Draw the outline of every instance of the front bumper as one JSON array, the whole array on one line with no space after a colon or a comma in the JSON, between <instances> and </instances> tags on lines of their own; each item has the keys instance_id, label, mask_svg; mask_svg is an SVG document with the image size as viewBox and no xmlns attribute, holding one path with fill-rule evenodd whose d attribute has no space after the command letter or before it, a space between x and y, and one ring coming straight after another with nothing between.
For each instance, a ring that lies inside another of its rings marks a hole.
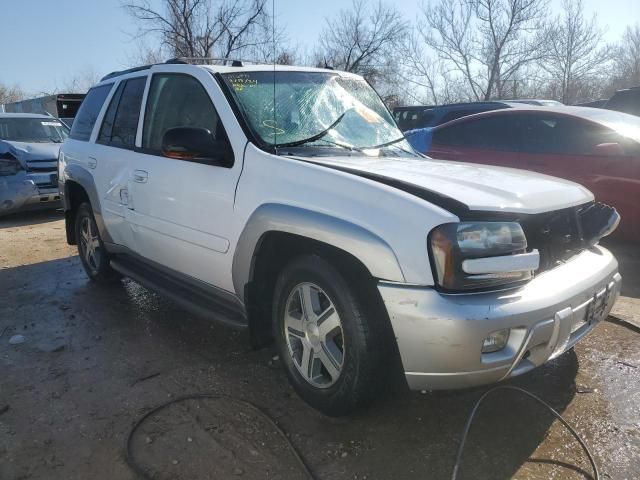
<instances>
[{"instance_id":1,"label":"front bumper","mask_svg":"<svg viewBox=\"0 0 640 480\"><path fill-rule=\"evenodd\" d=\"M4 215L24 210L39 208L52 208L60 205L60 197L58 189L52 186L38 186L34 180L33 176L24 172L19 172L18 174L4 177L0 177L0 215Z\"/></svg>"},{"instance_id":2,"label":"front bumper","mask_svg":"<svg viewBox=\"0 0 640 480\"><path fill-rule=\"evenodd\" d=\"M510 291L474 294L442 294L432 288L380 282L378 288L385 303L396 338L408 385L412 389L453 389L492 383L524 373L565 352L590 331L595 324L607 316L619 294L621 282L617 261L607 249L597 246L579 254L564 264L541 274L519 289ZM495 353L481 353L483 339L491 333L506 328L511 330L506 347Z\"/></svg>"}]
</instances>

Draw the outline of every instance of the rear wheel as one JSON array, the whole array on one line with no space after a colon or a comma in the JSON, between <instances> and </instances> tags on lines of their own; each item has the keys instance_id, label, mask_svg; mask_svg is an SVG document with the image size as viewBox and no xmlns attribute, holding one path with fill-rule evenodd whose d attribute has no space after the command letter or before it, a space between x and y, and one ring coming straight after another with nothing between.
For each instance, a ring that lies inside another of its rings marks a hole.
<instances>
[{"instance_id":1,"label":"rear wheel","mask_svg":"<svg viewBox=\"0 0 640 480\"><path fill-rule=\"evenodd\" d=\"M373 399L381 382L377 372L380 366L381 350L376 346L381 342L375 337L377 317L366 314L363 303L345 277L330 263L318 256L306 255L293 260L282 272L276 284L274 300L274 334L280 355L294 389L305 401L325 414L333 416L344 415L367 403Z\"/></svg>"},{"instance_id":2,"label":"rear wheel","mask_svg":"<svg viewBox=\"0 0 640 480\"><path fill-rule=\"evenodd\" d=\"M76 215L75 228L75 234L77 241L78 251L81 262L89 278L94 281L108 283L112 282L120 278L120 275L112 269L109 263L109 256L105 249L94 217L90 203L82 203L78 208Z\"/></svg>"}]
</instances>

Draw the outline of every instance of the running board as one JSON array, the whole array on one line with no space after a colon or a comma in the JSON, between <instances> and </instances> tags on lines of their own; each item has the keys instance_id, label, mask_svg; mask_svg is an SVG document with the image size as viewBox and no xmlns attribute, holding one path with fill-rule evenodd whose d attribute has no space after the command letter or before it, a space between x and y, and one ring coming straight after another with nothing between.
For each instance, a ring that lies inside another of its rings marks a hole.
<instances>
[{"instance_id":1,"label":"running board","mask_svg":"<svg viewBox=\"0 0 640 480\"><path fill-rule=\"evenodd\" d=\"M169 299L191 313L199 317L217 322L235 328L243 329L249 327L243 306L231 302L215 291L215 287L210 287L206 290L177 278L142 261L132 258L127 255L117 255L110 262L112 268L127 277L147 288Z\"/></svg>"}]
</instances>

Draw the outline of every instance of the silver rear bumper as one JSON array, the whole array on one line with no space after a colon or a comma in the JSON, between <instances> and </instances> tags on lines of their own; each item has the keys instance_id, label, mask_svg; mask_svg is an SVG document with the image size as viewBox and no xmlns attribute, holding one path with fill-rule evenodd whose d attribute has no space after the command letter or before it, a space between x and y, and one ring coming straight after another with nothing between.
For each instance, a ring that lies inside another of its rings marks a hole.
<instances>
[{"instance_id":1,"label":"silver rear bumper","mask_svg":"<svg viewBox=\"0 0 640 480\"><path fill-rule=\"evenodd\" d=\"M598 246L583 252L564 264L540 275L521 288L504 292L452 295L442 294L431 288L380 282L378 287L387 309L397 341L407 381L411 389L449 389L475 386L495 382L524 373L565 352L590 331L596 323L607 316L619 294L621 281L616 260L608 250ZM511 329L506 348L494 353L481 353L483 338L491 333L506 328Z\"/></svg>"}]
</instances>

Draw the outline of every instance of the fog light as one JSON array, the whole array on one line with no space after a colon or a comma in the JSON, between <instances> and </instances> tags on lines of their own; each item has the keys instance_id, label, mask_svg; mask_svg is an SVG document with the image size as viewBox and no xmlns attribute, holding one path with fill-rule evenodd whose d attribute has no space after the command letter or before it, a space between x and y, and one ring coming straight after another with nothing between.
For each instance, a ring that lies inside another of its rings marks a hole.
<instances>
[{"instance_id":1,"label":"fog light","mask_svg":"<svg viewBox=\"0 0 640 480\"><path fill-rule=\"evenodd\" d=\"M483 340L482 349L482 353L491 353L496 352L502 349L506 346L509 336L510 329L503 329L491 333Z\"/></svg>"}]
</instances>

